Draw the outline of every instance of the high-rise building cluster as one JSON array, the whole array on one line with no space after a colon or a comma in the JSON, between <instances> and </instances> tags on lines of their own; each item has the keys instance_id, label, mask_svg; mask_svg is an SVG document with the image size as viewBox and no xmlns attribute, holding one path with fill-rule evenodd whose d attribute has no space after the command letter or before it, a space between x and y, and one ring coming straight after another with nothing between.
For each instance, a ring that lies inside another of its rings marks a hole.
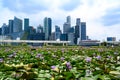
<instances>
[{"instance_id":1,"label":"high-rise building cluster","mask_svg":"<svg viewBox=\"0 0 120 80\"><path fill-rule=\"evenodd\" d=\"M3 24L1 28L0 29L0 35L3 36L8 36L10 39L14 40L20 38L18 39L25 40L51 40L66 41L71 41L71 45L77 44L80 42L78 41L87 40L86 31L86 22L81 22L81 19L79 18L76 19L76 23L75 26L71 26L71 18L72 17L68 16L67 15L66 20L63 25L63 30L60 29L60 26L56 25L55 26L55 32L52 32L52 19L48 17L45 17L43 21L44 25L38 25L36 29L32 26L28 25L30 24L29 19L30 18L24 18L24 24L22 20L16 17L13 18L15 19L10 19L8 23L8 25L4 23Z\"/></svg>"}]
</instances>

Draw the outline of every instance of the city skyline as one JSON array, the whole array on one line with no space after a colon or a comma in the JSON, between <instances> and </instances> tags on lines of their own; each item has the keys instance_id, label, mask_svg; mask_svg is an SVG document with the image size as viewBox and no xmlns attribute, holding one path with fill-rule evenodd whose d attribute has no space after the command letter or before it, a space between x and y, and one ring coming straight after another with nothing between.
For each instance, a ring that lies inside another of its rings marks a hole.
<instances>
[{"instance_id":1,"label":"city skyline","mask_svg":"<svg viewBox=\"0 0 120 80\"><path fill-rule=\"evenodd\" d=\"M38 0L34 1L30 0L23 1L25 0L0 0L0 7L1 11L0 16L0 25L1 27L3 23L8 23L9 18L10 19L13 19L14 16L16 16L21 19L28 18L30 19L30 25L32 25L36 28L39 24L43 25L43 21L44 17L48 17L52 18L52 22L53 22L52 28L55 30L55 25L61 26L60 27L62 30L63 26L63 25L66 20L66 16L71 16L71 26L75 26L75 22L76 18L81 18L82 23L83 22L86 22L87 30L87 35L89 35L91 39L96 39L101 40L106 39L107 36L112 36L118 38L116 39L120 39L120 34L119 30L120 22L119 16L120 18L120 8L119 10L120 1L118 0L108 0L110 1L104 0L90 0L92 1L86 0L74 0L76 1L70 0L65 0L61 2L61 0ZM47 5L50 4L49 6ZM14 4L15 3L17 4Z\"/></svg>"}]
</instances>

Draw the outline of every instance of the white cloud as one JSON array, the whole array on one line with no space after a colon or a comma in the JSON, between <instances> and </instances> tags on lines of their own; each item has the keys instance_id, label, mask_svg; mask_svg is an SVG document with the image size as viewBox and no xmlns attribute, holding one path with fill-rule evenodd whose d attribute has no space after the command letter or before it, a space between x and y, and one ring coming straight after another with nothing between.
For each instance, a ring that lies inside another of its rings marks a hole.
<instances>
[{"instance_id":1,"label":"white cloud","mask_svg":"<svg viewBox=\"0 0 120 80\"><path fill-rule=\"evenodd\" d=\"M106 39L107 36L114 36L120 39L119 33L118 29L119 29L118 27L119 23L118 25L108 26L103 25L103 23L101 23L101 21L103 17L107 12L108 9L113 9L117 7L119 7L120 3L119 3L120 1L113 2L115 1L111 0L110 1L110 2L106 0L90 0L94 2L89 2L89 0L82 0L83 5L78 8L72 12L72 16L74 16L74 18L79 17L83 20L81 21L86 21L87 23L87 32L89 36L93 39L99 39L101 40ZM111 31L109 30L110 28L111 30ZM108 14L110 14L109 12ZM120 9L119 10L120 12Z\"/></svg>"}]
</instances>

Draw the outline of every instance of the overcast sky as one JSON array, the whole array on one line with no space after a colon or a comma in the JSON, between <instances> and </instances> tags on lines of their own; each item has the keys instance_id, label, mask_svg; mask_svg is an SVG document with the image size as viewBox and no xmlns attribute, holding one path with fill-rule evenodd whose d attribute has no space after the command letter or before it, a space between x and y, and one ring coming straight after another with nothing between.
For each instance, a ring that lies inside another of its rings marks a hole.
<instances>
[{"instance_id":1,"label":"overcast sky","mask_svg":"<svg viewBox=\"0 0 120 80\"><path fill-rule=\"evenodd\" d=\"M10 19L14 19L14 15L15 16L23 20L25 18L29 18L30 20L30 25L34 26L35 27L39 25L39 24L43 25L43 21L44 17L50 17L52 18L53 26L52 24L53 30L51 31L54 31L54 26L57 25L61 27L61 29L63 28L63 24L66 20L66 16L71 16L72 22L72 26L76 25L75 24L76 18L81 18L81 22L82 21L86 22L87 28L87 34L91 39L106 40L106 37L109 36L117 37L117 41L118 40L120 39L120 0L0 0L0 27L4 23L8 24L8 20Z\"/></svg>"}]
</instances>

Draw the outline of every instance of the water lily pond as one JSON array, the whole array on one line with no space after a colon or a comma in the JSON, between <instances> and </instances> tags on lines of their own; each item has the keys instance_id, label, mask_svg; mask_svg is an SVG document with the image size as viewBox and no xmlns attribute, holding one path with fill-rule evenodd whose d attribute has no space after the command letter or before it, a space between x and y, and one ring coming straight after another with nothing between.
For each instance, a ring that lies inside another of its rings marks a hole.
<instances>
[{"instance_id":1,"label":"water lily pond","mask_svg":"<svg viewBox=\"0 0 120 80\"><path fill-rule=\"evenodd\" d=\"M72 46L60 47L56 46L48 47L41 47L35 48L20 46L19 47L13 46L6 46L8 47L1 46L0 49L0 80L112 80L119 80L120 78L120 48L118 47L82 47L76 46L78 47Z\"/></svg>"}]
</instances>

